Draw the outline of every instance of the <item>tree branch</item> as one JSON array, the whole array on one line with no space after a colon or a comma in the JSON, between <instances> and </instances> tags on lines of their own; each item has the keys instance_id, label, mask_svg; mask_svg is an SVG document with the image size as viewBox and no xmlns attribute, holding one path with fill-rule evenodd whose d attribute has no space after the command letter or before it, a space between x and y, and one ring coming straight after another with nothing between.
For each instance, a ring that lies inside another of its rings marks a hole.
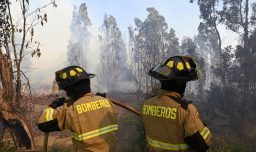
<instances>
[{"instance_id":1,"label":"tree branch","mask_svg":"<svg viewBox=\"0 0 256 152\"><path fill-rule=\"evenodd\" d=\"M30 85L30 82L28 78L22 70L21 71L21 72L27 81L27 85L29 86L30 95L32 99L32 93L31 89L32 89Z\"/></svg>"},{"instance_id":2,"label":"tree branch","mask_svg":"<svg viewBox=\"0 0 256 152\"><path fill-rule=\"evenodd\" d=\"M16 66L18 64L17 57L17 55L15 43L15 38L14 40L15 34L14 36L15 33L13 32L15 32L13 23L12 18L11 12L10 9L10 3L7 2L8 13L10 18L11 30L11 40L14 53L14 56L15 60L14 61Z\"/></svg>"},{"instance_id":3,"label":"tree branch","mask_svg":"<svg viewBox=\"0 0 256 152\"><path fill-rule=\"evenodd\" d=\"M23 33L22 42L20 50L20 52L19 57L20 55L18 63L19 61L18 65L19 63L19 67L22 61L22 56L24 48L25 41L26 37L25 38L26 34L26 18L27 20L25 13L26 15L26 11L25 0L22 0L22 9L23 23L23 32L22 30Z\"/></svg>"},{"instance_id":4,"label":"tree branch","mask_svg":"<svg viewBox=\"0 0 256 152\"><path fill-rule=\"evenodd\" d=\"M40 9L44 9L50 5L54 3L52 2L50 2L50 3L43 6L39 8L38 8L32 12L27 15L26 17L28 17L37 12L43 11Z\"/></svg>"},{"instance_id":5,"label":"tree branch","mask_svg":"<svg viewBox=\"0 0 256 152\"><path fill-rule=\"evenodd\" d=\"M244 0L240 0L239 7L240 21L242 23L240 23L243 27L244 23L243 19L242 6L242 1Z\"/></svg>"}]
</instances>

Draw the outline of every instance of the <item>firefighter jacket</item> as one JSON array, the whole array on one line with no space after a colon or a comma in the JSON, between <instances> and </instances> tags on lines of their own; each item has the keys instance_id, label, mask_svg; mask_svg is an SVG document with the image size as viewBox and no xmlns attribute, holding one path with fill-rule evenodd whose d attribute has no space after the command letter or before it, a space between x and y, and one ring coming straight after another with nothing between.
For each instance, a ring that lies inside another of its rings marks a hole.
<instances>
[{"instance_id":1,"label":"firefighter jacket","mask_svg":"<svg viewBox=\"0 0 256 152\"><path fill-rule=\"evenodd\" d=\"M163 152L167 151L174 152L184 152L191 151L191 149L198 151L206 151L212 140L212 136L209 130L202 122L199 116L199 114L195 106L191 103L178 103L180 102L173 99L182 99L179 93L162 90L161 91L160 95L153 97L149 99L145 100L143 107L143 120L146 133L146 138L151 152Z\"/></svg>"},{"instance_id":2,"label":"firefighter jacket","mask_svg":"<svg viewBox=\"0 0 256 152\"><path fill-rule=\"evenodd\" d=\"M76 101L72 104L66 103L56 109L50 108L45 109L40 117L38 126L41 131L48 132L62 130L66 129L70 130L72 134L72 138L73 146L75 152L114 152L116 145L116 138L115 133L117 129L118 131L118 126L113 105L108 99L88 93Z\"/></svg>"}]
</instances>

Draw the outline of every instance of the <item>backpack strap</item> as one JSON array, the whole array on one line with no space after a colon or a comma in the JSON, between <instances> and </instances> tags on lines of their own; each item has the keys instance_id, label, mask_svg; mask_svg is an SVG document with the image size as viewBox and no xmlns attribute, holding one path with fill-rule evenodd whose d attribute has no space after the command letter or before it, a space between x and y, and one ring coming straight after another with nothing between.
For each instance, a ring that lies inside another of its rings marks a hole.
<instances>
[{"instance_id":1,"label":"backpack strap","mask_svg":"<svg viewBox=\"0 0 256 152\"><path fill-rule=\"evenodd\" d=\"M188 106L188 105L192 103L191 101L188 101L184 99L178 97L170 96L167 95L167 96L175 101L180 104L183 109L186 110L187 110Z\"/></svg>"}]
</instances>

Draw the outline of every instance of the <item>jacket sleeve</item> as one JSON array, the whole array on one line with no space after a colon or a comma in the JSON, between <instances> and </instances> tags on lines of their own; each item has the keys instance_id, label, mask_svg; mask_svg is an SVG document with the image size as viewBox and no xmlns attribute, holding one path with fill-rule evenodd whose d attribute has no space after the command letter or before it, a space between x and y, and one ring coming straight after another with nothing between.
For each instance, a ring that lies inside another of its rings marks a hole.
<instances>
[{"instance_id":1,"label":"jacket sleeve","mask_svg":"<svg viewBox=\"0 0 256 152\"><path fill-rule=\"evenodd\" d=\"M188 107L187 111L187 115L185 119L184 127L185 133L184 140L194 149L198 151L203 152L207 150L211 144L212 142L212 135L210 131L203 123L199 116L199 114L196 108L193 104L189 104Z\"/></svg>"},{"instance_id":2,"label":"jacket sleeve","mask_svg":"<svg viewBox=\"0 0 256 152\"><path fill-rule=\"evenodd\" d=\"M64 106L62 106L55 109L54 109L50 107L46 108L43 112L39 118L38 123L38 127L41 131L45 132L49 132L58 131L65 129L64 124L63 125L65 118L65 110Z\"/></svg>"}]
</instances>

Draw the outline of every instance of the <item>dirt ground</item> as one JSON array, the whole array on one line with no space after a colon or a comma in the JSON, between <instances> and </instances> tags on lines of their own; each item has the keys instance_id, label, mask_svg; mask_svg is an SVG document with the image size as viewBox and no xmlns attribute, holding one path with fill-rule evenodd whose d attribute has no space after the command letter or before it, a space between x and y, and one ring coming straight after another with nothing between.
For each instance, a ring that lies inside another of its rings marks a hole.
<instances>
[{"instance_id":1,"label":"dirt ground","mask_svg":"<svg viewBox=\"0 0 256 152\"><path fill-rule=\"evenodd\" d=\"M72 145L71 136L67 137L61 137L57 135L51 135L51 132L49 135L48 141L48 145L49 147L54 146L70 146ZM36 144L36 149L40 149L43 145L44 135L39 135L35 137L34 136L35 146Z\"/></svg>"}]
</instances>

